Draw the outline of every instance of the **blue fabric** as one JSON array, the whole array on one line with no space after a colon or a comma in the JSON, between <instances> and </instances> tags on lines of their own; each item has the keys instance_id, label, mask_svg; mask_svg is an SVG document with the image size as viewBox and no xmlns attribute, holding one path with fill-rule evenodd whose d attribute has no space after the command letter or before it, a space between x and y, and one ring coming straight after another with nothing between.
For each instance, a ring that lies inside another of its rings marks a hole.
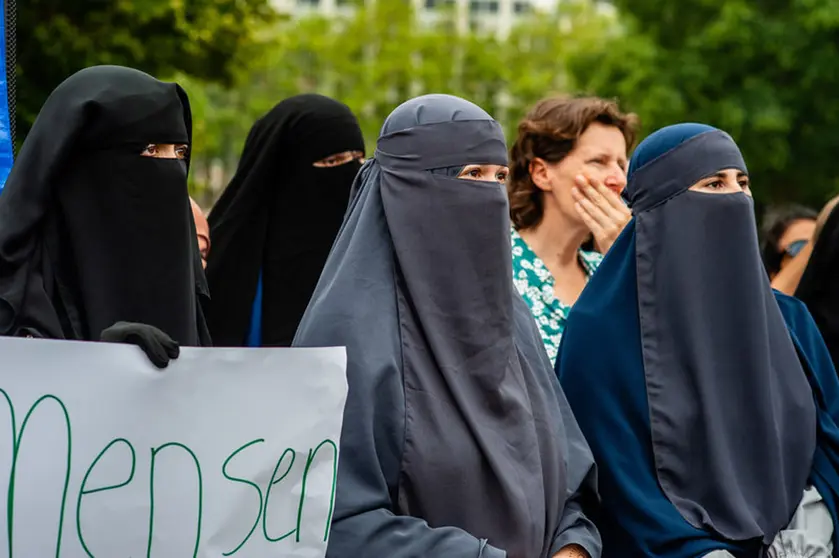
<instances>
[{"instance_id":1,"label":"blue fabric","mask_svg":"<svg viewBox=\"0 0 839 558\"><path fill-rule=\"evenodd\" d=\"M692 187L726 169L747 174L747 168L736 142L725 132L690 125L673 127L650 139L674 135L679 144L641 152L655 157L635 171L627 188L634 220L637 295L643 363L655 469L661 489L689 524L722 540L772 543L794 514L808 481L816 445L817 413L809 383L761 262L753 200L738 187L721 196L713 185ZM604 366L599 354L591 354L587 361L589 369ZM586 376L586 368L567 372ZM611 339L599 340L608 347Z\"/></svg>"},{"instance_id":2,"label":"blue fabric","mask_svg":"<svg viewBox=\"0 0 839 558\"><path fill-rule=\"evenodd\" d=\"M704 124L694 123L682 123L662 128L645 138L634 151L630 163L626 179L631 179L634 173L640 168L689 139L702 133L716 130L717 129Z\"/></svg>"},{"instance_id":3,"label":"blue fabric","mask_svg":"<svg viewBox=\"0 0 839 558\"><path fill-rule=\"evenodd\" d=\"M249 327L246 339L246 347L262 347L262 315L263 293L263 275L260 269L256 291L253 303Z\"/></svg>"},{"instance_id":4,"label":"blue fabric","mask_svg":"<svg viewBox=\"0 0 839 558\"><path fill-rule=\"evenodd\" d=\"M717 549L727 550L739 558L745 558L756 548L743 548L711 537L687 523L661 490L655 475L642 353L636 285L635 228L633 220L625 229L608 253L570 313L556 363L556 370L576 418L590 445L598 467L600 491L604 498L602 518L598 525L604 543L603 558L697 558ZM582 370L599 377L584 380L581 374L562 376L561 371ZM595 369L588 365L586 355L599 354L601 361ZM592 383L602 386L596 393L591 390ZM608 350L604 350L602 339L609 339ZM609 314L609 321L601 318Z\"/></svg>"},{"instance_id":5,"label":"blue fabric","mask_svg":"<svg viewBox=\"0 0 839 558\"><path fill-rule=\"evenodd\" d=\"M683 214L701 212L700 205L708 205L708 215L725 220L736 218L739 227L730 228L731 238L743 238L741 254L727 267L733 270L750 257L750 236L757 227L741 214L742 194L717 196L686 191L690 186L716 168L735 168L748 172L737 147L728 135L700 123L667 127L649 136L634 153L626 192L635 216L613 246L570 313L556 363L556 372L599 466L603 513L599 526L603 539L605 558L698 558L716 550L725 550L737 558L755 558L761 555L763 538L784 527L785 516L773 518L773 524L756 531L761 537L731 537L694 520L693 526L665 493L659 473L661 454L655 452L650 414L656 400L659 450L667 439L660 428L683 425L683 418L669 423L665 419L682 415L663 413L661 391L671 378L665 374L650 375L665 357L675 355L706 370L708 350L720 348L719 337L737 339L738 333L728 336L724 324L687 322L690 327L665 332L650 330L657 318L678 325L681 316L655 304L667 299L666 294L685 282L677 275L667 274L662 262L655 263L657 254L682 271L689 268L679 247L689 250L716 239L713 235L703 235L694 218L683 236L678 228ZM792 299L771 293L766 284L765 301L755 300L754 315L775 313L776 339L769 346L788 345L788 351L765 351L771 365L789 373L800 388L800 401L807 401L812 394L816 409L803 424L818 431L805 451L781 454L801 462L800 481L802 488L811 465L807 457L813 452L814 458L809 479L821 493L836 518L839 453L839 382L818 332L804 306ZM695 448L695 460L676 459L665 468L669 475L679 471L681 480L701 480L708 470L701 462L714 449L703 445ZM703 315L703 306L725 296L702 287L702 268L687 275L696 278L692 315ZM684 440L704 440L704 432L688 432L664 447L672 456ZM721 409L697 408L703 415L732 421L730 401ZM735 529L751 518L766 519L750 508L747 514L729 516ZM712 395L718 385L698 377L693 388ZM789 489L792 502L799 481L789 481L771 487ZM759 499L752 490L746 502L755 505ZM745 419L759 417L763 407L753 410ZM649 354L651 345L663 347L660 353ZM723 437L737 431L728 427L721 432ZM717 402L717 397L706 397L698 402ZM701 350L685 347L686 338ZM807 378L794 374L800 365ZM728 215L719 212L725 208L738 210ZM762 362L760 350L751 362ZM708 493L724 484L710 484ZM676 389L674 397L691 391ZM787 508L771 507L775 515ZM722 226L709 220L706 227Z\"/></svg>"},{"instance_id":6,"label":"blue fabric","mask_svg":"<svg viewBox=\"0 0 839 558\"><path fill-rule=\"evenodd\" d=\"M738 147L731 136L720 130L702 124L678 124L655 132L645 139L631 157L627 186L621 194L635 216L683 193L695 183L723 169L736 169L748 175L748 170Z\"/></svg>"},{"instance_id":7,"label":"blue fabric","mask_svg":"<svg viewBox=\"0 0 839 558\"><path fill-rule=\"evenodd\" d=\"M603 541L603 558L699 558L715 550L726 550L737 558L755 558L760 550L759 544L724 541L687 523L661 490L655 474L640 336L638 303L636 288L635 225L634 220L626 228L612 247L571 312L561 344L556 366L558 376L580 426L585 433L599 468L599 484L604 500L603 514L598 525ZM822 495L834 519L835 557L839 557L839 525L836 520L839 506L839 381L824 343L811 317L801 302L776 292L781 310L810 381L818 408L818 447L815 453L811 481ZM599 376L583 381L580 374L563 376L561 371L576 368ZM586 355L601 354L607 363L594 368L587 365ZM603 387L596 392L591 391L592 382ZM608 351L604 351L603 339L608 339ZM608 322L601 318L610 315Z\"/></svg>"},{"instance_id":8,"label":"blue fabric","mask_svg":"<svg viewBox=\"0 0 839 558\"><path fill-rule=\"evenodd\" d=\"M7 56L5 40L0 40L0 191L2 191L13 164L13 151L8 100L8 92L6 60ZM6 33L5 10L0 9L0 37L4 38Z\"/></svg>"}]
</instances>

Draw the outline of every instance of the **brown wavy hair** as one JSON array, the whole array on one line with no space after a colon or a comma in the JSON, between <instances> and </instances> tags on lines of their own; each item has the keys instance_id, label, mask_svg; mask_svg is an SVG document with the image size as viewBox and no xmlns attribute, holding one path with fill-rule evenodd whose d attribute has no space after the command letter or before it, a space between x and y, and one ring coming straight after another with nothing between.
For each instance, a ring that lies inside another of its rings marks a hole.
<instances>
[{"instance_id":1,"label":"brown wavy hair","mask_svg":"<svg viewBox=\"0 0 839 558\"><path fill-rule=\"evenodd\" d=\"M515 229L520 230L531 228L539 224L543 216L543 192L534 184L530 175L530 163L537 157L551 163L559 162L573 150L578 139L592 123L596 122L618 128L625 138L628 151L634 144L639 123L638 117L634 114L621 112L616 101L593 97L550 97L538 102L519 124L517 138L510 151L510 176L508 187L511 220Z\"/></svg>"}]
</instances>

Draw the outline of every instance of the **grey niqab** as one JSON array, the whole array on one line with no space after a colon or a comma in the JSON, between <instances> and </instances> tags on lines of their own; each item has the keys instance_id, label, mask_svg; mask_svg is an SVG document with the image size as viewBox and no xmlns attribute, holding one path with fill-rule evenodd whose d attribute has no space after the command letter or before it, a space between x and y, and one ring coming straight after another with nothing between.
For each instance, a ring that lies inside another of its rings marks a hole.
<instances>
[{"instance_id":1,"label":"grey niqab","mask_svg":"<svg viewBox=\"0 0 839 558\"><path fill-rule=\"evenodd\" d=\"M451 173L467 164L507 164L506 149L500 126L479 108L458 98L440 95L417 98L399 107L385 124L374 161L366 163L357 181L355 198L297 334L294 346L347 346L349 393L342 436L337 499L328 555L332 558L363 556L407 557L411 556L547 558L568 544L581 544L594 558L600 554L598 534L582 510L595 496L593 460L560 389L529 312L512 287L508 207L502 184L454 179Z\"/></svg>"}]
</instances>

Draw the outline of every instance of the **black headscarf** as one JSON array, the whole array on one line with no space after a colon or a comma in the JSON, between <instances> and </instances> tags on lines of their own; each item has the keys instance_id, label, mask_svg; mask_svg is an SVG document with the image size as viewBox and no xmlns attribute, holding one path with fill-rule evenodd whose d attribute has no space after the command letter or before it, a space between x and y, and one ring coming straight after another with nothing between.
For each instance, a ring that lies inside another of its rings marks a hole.
<instances>
[{"instance_id":1,"label":"black headscarf","mask_svg":"<svg viewBox=\"0 0 839 558\"><path fill-rule=\"evenodd\" d=\"M452 96L430 95L411 100L395 110L384 125L375 157L359 176L352 207L295 338L295 346L347 346L349 395L345 412L335 514L328 555L335 558L355 556L401 556L494 557L498 556L543 558L574 542L597 556L600 543L574 495L593 495L593 462L557 382L528 309L512 286L508 204L503 184L455 179L456 170L468 164L508 164L502 127L477 106Z\"/></svg>"},{"instance_id":2,"label":"black headscarf","mask_svg":"<svg viewBox=\"0 0 839 558\"><path fill-rule=\"evenodd\" d=\"M830 352L835 367L839 370L839 204L831 212L819 234L802 278L794 295L805 303L816 322Z\"/></svg>"},{"instance_id":3,"label":"black headscarf","mask_svg":"<svg viewBox=\"0 0 839 558\"><path fill-rule=\"evenodd\" d=\"M137 70L114 66L101 66L84 69L60 84L47 100L25 141L0 199L0 335L30 335L81 340L99 340L101 331L119 321L142 323L158 327L182 345L209 344L196 292L206 292L187 190L187 161L140 156L148 143L191 143L191 118L187 96L179 86L157 80Z\"/></svg>"},{"instance_id":4,"label":"black headscarf","mask_svg":"<svg viewBox=\"0 0 839 558\"><path fill-rule=\"evenodd\" d=\"M237 172L209 216L212 246L208 261L207 275L213 298L208 309L208 322L216 345L242 346L247 336L259 277L262 272L261 341L262 346L286 346L290 345L346 211L352 182L360 167L357 159L339 166L323 168L312 165L328 156L347 151L364 151L363 137L356 118L345 104L320 95L307 94L293 97L282 102L254 124L246 141Z\"/></svg>"}]
</instances>

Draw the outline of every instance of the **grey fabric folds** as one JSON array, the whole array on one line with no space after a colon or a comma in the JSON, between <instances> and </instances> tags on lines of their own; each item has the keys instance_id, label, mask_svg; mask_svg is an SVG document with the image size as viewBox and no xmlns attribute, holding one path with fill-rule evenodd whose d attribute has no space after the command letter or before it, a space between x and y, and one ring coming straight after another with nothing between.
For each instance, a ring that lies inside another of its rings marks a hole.
<instances>
[{"instance_id":1,"label":"grey fabric folds","mask_svg":"<svg viewBox=\"0 0 839 558\"><path fill-rule=\"evenodd\" d=\"M479 163L506 165L506 148L500 126L471 103L444 95L409 100L389 118L374 159L362 171L363 179L295 339L294 346L347 346L349 393L342 436L337 499L328 554L329 558L436 556L451 558L547 558L569 543L581 544L594 558L600 555L599 536L583 510L596 497L593 459L564 398L526 306L512 287L508 208L502 184L454 179L451 169ZM476 114L478 119L452 121L456 114Z\"/></svg>"},{"instance_id":2,"label":"grey fabric folds","mask_svg":"<svg viewBox=\"0 0 839 558\"><path fill-rule=\"evenodd\" d=\"M742 193L720 195L687 190L694 182L728 168L746 169L737 147L728 135L718 130L695 136L637 171L627 191L636 215L636 256L641 337L656 471L663 490L688 522L730 540L762 539L767 546L787 524L795 511L810 472L816 437L816 422L813 395L763 269L760 259L752 199Z\"/></svg>"}]
</instances>

